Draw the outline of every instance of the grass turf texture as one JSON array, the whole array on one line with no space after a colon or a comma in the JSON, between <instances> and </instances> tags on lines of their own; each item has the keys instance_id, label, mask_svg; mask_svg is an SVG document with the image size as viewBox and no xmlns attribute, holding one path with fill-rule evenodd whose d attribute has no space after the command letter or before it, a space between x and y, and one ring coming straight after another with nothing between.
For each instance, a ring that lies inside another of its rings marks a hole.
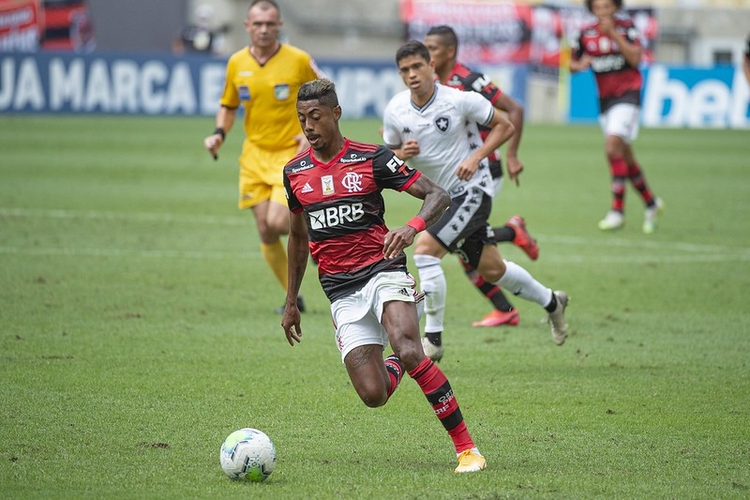
<instances>
[{"instance_id":1,"label":"grass turf texture","mask_svg":"<svg viewBox=\"0 0 750 500\"><path fill-rule=\"evenodd\" d=\"M527 126L521 153L526 169L519 188L506 184L492 216L497 225L519 212L542 247L538 262L530 262L517 248L503 244L501 250L547 285L570 292L570 336L564 347L554 347L540 307L516 298L522 324L513 328L475 329L469 324L490 310L487 302L468 284L453 256L443 262L449 285L443 369L450 379L475 440L490 463L485 473L456 476L452 445L415 383L407 377L386 407L367 410L354 393L333 342L328 305L310 266L303 289L310 311L303 316L304 343L290 349L272 309L283 303L283 293L261 258L252 215L236 210L236 164L241 132L234 130L216 163L201 148L211 120L150 118L6 117L0 121L0 301L0 496L7 498L139 498L559 498L564 497L737 498L750 496L750 316L746 304L750 280L750 176L747 131L644 129L635 147L650 183L667 204L655 235L641 234L642 205L629 187L625 229L603 234L595 226L609 206L609 182L599 132L595 127ZM229 432L248 425L266 431L276 444L279 460L273 476L262 485L228 481L218 465L218 449ZM387 194L390 227L403 224L419 207L408 195ZM355 139L377 141L377 121L344 122L345 133Z\"/></svg>"}]
</instances>

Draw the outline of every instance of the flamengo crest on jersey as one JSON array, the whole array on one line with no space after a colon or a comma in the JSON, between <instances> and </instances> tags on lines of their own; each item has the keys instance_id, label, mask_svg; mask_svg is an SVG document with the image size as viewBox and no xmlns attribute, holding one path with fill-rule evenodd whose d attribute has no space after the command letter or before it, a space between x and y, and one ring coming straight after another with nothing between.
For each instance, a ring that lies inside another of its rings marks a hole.
<instances>
[{"instance_id":1,"label":"flamengo crest on jersey","mask_svg":"<svg viewBox=\"0 0 750 500\"><path fill-rule=\"evenodd\" d=\"M494 108L490 102L476 92L465 92L436 83L434 94L428 103L419 109L412 103L409 89L395 95L387 105L384 115L384 140L389 146L398 147L410 139L416 139L419 144L420 153L409 160L410 165L424 173L453 197L459 196L472 187L477 187L491 196L494 194L492 178L489 171L487 159L483 159L475 175L469 181L463 181L456 176L457 167L483 144L477 124L488 125L494 116Z\"/></svg>"},{"instance_id":2,"label":"flamengo crest on jersey","mask_svg":"<svg viewBox=\"0 0 750 500\"><path fill-rule=\"evenodd\" d=\"M385 205L382 195L382 189L406 190L421 174L412 169L385 147L347 140L340 154L329 163L323 164L315 160L312 148L292 159L284 169L284 183L290 210L295 213L303 212L307 222L310 252L318 267L320 283L331 302L362 287L373 274L385 270L405 270L406 255L385 261L383 254L383 240L388 231L384 221Z\"/></svg>"}]
</instances>

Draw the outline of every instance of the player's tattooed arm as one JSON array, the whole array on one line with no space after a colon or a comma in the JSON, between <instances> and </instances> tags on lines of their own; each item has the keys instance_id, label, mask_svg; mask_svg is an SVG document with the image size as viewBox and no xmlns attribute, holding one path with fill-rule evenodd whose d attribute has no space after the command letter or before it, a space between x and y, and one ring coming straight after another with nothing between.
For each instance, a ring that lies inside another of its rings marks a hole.
<instances>
[{"instance_id":1,"label":"player's tattooed arm","mask_svg":"<svg viewBox=\"0 0 750 500\"><path fill-rule=\"evenodd\" d=\"M397 257L403 249L411 245L417 233L438 220L449 206L451 201L447 192L429 179L424 175L420 175L405 192L415 197L423 200L423 204L418 214L404 226L388 232L384 239L384 255L387 260Z\"/></svg>"},{"instance_id":2,"label":"player's tattooed arm","mask_svg":"<svg viewBox=\"0 0 750 500\"><path fill-rule=\"evenodd\" d=\"M424 175L420 175L420 177L405 191L409 194L424 201L422 206L417 216L423 219L428 227L436 222L450 205L451 201L450 197L447 192Z\"/></svg>"}]
</instances>

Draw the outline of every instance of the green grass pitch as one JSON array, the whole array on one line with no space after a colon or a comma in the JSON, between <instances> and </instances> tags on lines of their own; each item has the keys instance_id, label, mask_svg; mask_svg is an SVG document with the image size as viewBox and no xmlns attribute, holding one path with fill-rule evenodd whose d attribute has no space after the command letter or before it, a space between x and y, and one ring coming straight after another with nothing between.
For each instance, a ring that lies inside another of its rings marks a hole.
<instances>
[{"instance_id":1,"label":"green grass pitch","mask_svg":"<svg viewBox=\"0 0 750 500\"><path fill-rule=\"evenodd\" d=\"M517 248L502 244L501 251L547 285L570 293L568 342L556 348L538 306L515 298L522 320L518 327L477 329L469 325L490 310L487 302L469 285L453 256L443 262L449 284L443 369L451 381L469 428L490 466L482 473L456 476L452 445L415 383L407 378L386 407L368 410L353 391L334 344L328 305L311 266L302 289L311 311L303 315L303 344L289 348L274 310L285 297L261 258L252 215L236 210L236 162L242 133L233 129L217 163L202 148L202 138L213 129L211 118L55 117L4 116L0 122L0 492L2 498L666 498L747 498L750 494L750 141L747 131L643 129L635 147L650 184L667 205L655 235L641 234L643 207L632 189L627 194L626 227L605 235L595 226L609 205L609 179L597 127L528 125L520 153L526 168L519 187L506 183L491 218L498 225L519 212L541 245L540 259L532 263ZM224 437L240 427L258 427L273 439L279 456L276 470L265 484L248 484L229 481L219 468L218 451ZM418 203L405 194L387 193L389 226L401 225L418 210ZM377 141L377 121L345 121L344 133L357 140Z\"/></svg>"}]
</instances>

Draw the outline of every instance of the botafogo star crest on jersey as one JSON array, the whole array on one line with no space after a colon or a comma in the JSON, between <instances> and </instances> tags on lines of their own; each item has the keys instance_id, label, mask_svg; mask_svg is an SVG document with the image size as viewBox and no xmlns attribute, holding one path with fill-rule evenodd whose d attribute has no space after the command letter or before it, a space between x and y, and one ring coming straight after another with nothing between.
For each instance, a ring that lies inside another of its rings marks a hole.
<instances>
[{"instance_id":1,"label":"botafogo star crest on jersey","mask_svg":"<svg viewBox=\"0 0 750 500\"><path fill-rule=\"evenodd\" d=\"M450 127L450 121L449 117L445 116L441 116L436 118L434 122L437 128L441 133L445 133Z\"/></svg>"}]
</instances>

